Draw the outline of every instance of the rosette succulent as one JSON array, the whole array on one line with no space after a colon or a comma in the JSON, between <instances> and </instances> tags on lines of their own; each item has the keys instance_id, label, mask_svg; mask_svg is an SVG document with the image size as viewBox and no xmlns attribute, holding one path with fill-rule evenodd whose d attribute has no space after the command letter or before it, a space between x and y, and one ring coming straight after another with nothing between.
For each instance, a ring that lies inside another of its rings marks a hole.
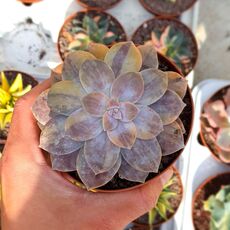
<instances>
[{"instance_id":1,"label":"rosette succulent","mask_svg":"<svg viewBox=\"0 0 230 230\"><path fill-rule=\"evenodd\" d=\"M94 46L93 54L85 51L78 51L70 53L64 61L62 71L60 71L61 81L54 83L50 89L42 93L37 99L32 109L33 113L41 128L40 147L50 153L53 170L66 172L75 170L87 189L92 189L104 185L112 179L116 173L123 179L144 183L150 172L158 173L162 157L174 153L184 147L183 125L179 117L185 106L183 99L187 89L187 81L176 72L164 72L158 69L158 63L157 54L152 46L141 46L137 47L131 42L121 42L114 45L109 49L102 45L98 44Z\"/></svg>"}]
</instances>

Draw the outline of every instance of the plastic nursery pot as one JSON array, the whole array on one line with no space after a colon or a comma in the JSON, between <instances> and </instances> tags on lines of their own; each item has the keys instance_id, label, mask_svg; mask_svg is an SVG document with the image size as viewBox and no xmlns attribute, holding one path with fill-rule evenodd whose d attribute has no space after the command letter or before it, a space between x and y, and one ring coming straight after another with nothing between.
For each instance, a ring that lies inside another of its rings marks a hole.
<instances>
[{"instance_id":1,"label":"plastic nursery pot","mask_svg":"<svg viewBox=\"0 0 230 230\"><path fill-rule=\"evenodd\" d=\"M132 41L137 44L143 44L147 42L153 43L153 39L155 43L156 42L155 47L158 52L165 52L161 54L166 56L179 67L184 76L186 76L191 72L195 65L197 61L198 55L198 48L196 40L193 34L189 28L184 24L178 20L173 18L163 17L157 17L146 21L138 27L131 37ZM164 38L160 39L160 37L164 32L165 34L167 30L169 34L165 35L168 39ZM156 38L152 38L152 32L154 32ZM161 46L163 51L158 50ZM166 44L163 44L162 40L164 40ZM170 43L167 48L167 42ZM158 41L156 41L157 37ZM170 42L169 37L171 40Z\"/></svg>"},{"instance_id":2,"label":"plastic nursery pot","mask_svg":"<svg viewBox=\"0 0 230 230\"><path fill-rule=\"evenodd\" d=\"M206 113L205 112L205 104L206 106L213 103L217 101L222 101L224 107L225 105L224 95L225 97L227 91L230 90L230 85L229 85L222 88L212 95L205 103L202 109L200 120L200 135L202 143L208 148L211 153L212 157L216 160L222 163L226 164L230 166L230 162L226 162L222 156L226 154L230 155L230 151L226 152L220 148L217 144L217 135L220 130L220 128L219 127L213 128L210 121L211 118L207 117Z\"/></svg>"},{"instance_id":3,"label":"plastic nursery pot","mask_svg":"<svg viewBox=\"0 0 230 230\"><path fill-rule=\"evenodd\" d=\"M17 0L23 3L24 5L29 6L33 4L34 3L36 3L41 1L43 0Z\"/></svg>"},{"instance_id":4,"label":"plastic nursery pot","mask_svg":"<svg viewBox=\"0 0 230 230\"><path fill-rule=\"evenodd\" d=\"M69 52L68 47L70 40L74 40L74 35L78 34L70 31L73 26L72 22L75 20L82 21L84 16L87 15L91 17L101 16L107 18L109 22L108 30L114 33L117 37L113 43L107 44L106 45L110 46L114 43L127 40L127 36L125 31L123 27L118 20L111 15L105 12L93 10L83 10L85 11L80 11L75 13L71 15L66 19L59 32L58 41L57 43L58 49L59 54L62 60L64 60L66 54Z\"/></svg>"},{"instance_id":5,"label":"plastic nursery pot","mask_svg":"<svg viewBox=\"0 0 230 230\"><path fill-rule=\"evenodd\" d=\"M230 185L230 172L226 172L226 173L219 174L215 176L207 178L197 189L194 194L192 204L192 217L194 228L197 230L209 230L210 216L209 212L205 211L203 207L203 201L207 200L208 199L210 195L214 195L215 194L219 191L222 186L226 185Z\"/></svg>"},{"instance_id":6,"label":"plastic nursery pot","mask_svg":"<svg viewBox=\"0 0 230 230\"><path fill-rule=\"evenodd\" d=\"M176 213L179 207L183 197L183 186L180 175L178 171L174 166L173 169L173 174L176 178L176 182L175 182L170 186L173 192L177 193L178 194L176 198L171 198L169 201L172 206L174 210L174 212L172 213L167 212L167 219L165 220L159 215L157 215L155 220L152 226L154 228L159 226L170 220ZM145 229L148 230L150 226L149 227L148 220L148 213L145 214L134 221L135 226L141 227L141 229Z\"/></svg>"},{"instance_id":7,"label":"plastic nursery pot","mask_svg":"<svg viewBox=\"0 0 230 230\"><path fill-rule=\"evenodd\" d=\"M194 110L194 106L191 91L188 87L186 94L183 100L186 105L187 105L182 112L179 117L183 123L186 131L184 134L184 141L185 145L186 145L191 133L192 128L193 124ZM90 191L97 192L118 192L130 190L144 185L141 183L128 181L120 178L117 173L112 180L105 185L96 189ZM147 183L151 180L159 176L173 165L179 157L183 151L182 149L170 155L162 157L160 168L158 173L150 173L145 183ZM167 58L158 53L159 69L163 71L173 71L181 74L180 70ZM63 173L63 176L68 180L75 185L84 189L86 189L75 171L70 173Z\"/></svg>"},{"instance_id":8,"label":"plastic nursery pot","mask_svg":"<svg viewBox=\"0 0 230 230\"><path fill-rule=\"evenodd\" d=\"M99 10L105 10L111 8L115 6L120 2L122 1L120 0L76 0L80 5L88 9Z\"/></svg>"},{"instance_id":9,"label":"plastic nursery pot","mask_svg":"<svg viewBox=\"0 0 230 230\"><path fill-rule=\"evenodd\" d=\"M32 85L30 86L35 87L38 83L38 81L34 78L28 74L20 71L10 70L6 70L1 72L4 72L6 77L10 84L13 82L19 72L20 73L22 74L23 86ZM0 139L0 145L3 145L5 144L7 138L7 134L5 135L1 134ZM0 146L2 147L4 146Z\"/></svg>"},{"instance_id":10,"label":"plastic nursery pot","mask_svg":"<svg viewBox=\"0 0 230 230\"><path fill-rule=\"evenodd\" d=\"M192 7L195 4L196 0L182 0L184 1L175 0L175 2L171 1L161 0L139 0L140 2L146 10L155 15L160 16L175 17L179 16L185 11Z\"/></svg>"}]
</instances>

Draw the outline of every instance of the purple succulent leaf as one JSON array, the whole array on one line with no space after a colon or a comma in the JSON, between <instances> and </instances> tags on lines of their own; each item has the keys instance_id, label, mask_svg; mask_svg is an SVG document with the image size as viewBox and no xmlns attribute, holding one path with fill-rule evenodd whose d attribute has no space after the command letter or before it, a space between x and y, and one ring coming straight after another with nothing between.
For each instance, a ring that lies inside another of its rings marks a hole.
<instances>
[{"instance_id":1,"label":"purple succulent leaf","mask_svg":"<svg viewBox=\"0 0 230 230\"><path fill-rule=\"evenodd\" d=\"M128 102L121 102L120 105L120 110L122 115L122 119L120 119L124 122L128 122L134 120L138 114L140 110L139 109L135 104Z\"/></svg>"},{"instance_id":2,"label":"purple succulent leaf","mask_svg":"<svg viewBox=\"0 0 230 230\"><path fill-rule=\"evenodd\" d=\"M123 157L122 160L121 165L118 172L119 176L121 179L125 179L131 181L137 182L144 183L149 173L150 172L145 172L137 170L127 163L125 159Z\"/></svg>"},{"instance_id":3,"label":"purple succulent leaf","mask_svg":"<svg viewBox=\"0 0 230 230\"><path fill-rule=\"evenodd\" d=\"M85 158L84 153L83 151L80 151L77 160L77 171L80 178L88 190L94 189L102 186L109 182L114 176L118 171L119 167L120 169L121 161L121 157L119 157L116 163L113 168L106 172L95 175L95 174L88 164Z\"/></svg>"},{"instance_id":4,"label":"purple succulent leaf","mask_svg":"<svg viewBox=\"0 0 230 230\"><path fill-rule=\"evenodd\" d=\"M121 74L126 73L131 71L134 72L138 72L140 69L142 65L142 59L140 51L136 47L131 41L127 41L129 42L121 42L112 46L107 53L105 57L105 61L112 69L116 77L117 77Z\"/></svg>"},{"instance_id":5,"label":"purple succulent leaf","mask_svg":"<svg viewBox=\"0 0 230 230\"><path fill-rule=\"evenodd\" d=\"M109 140L106 132L103 132L96 137L95 138L85 142L84 149L84 155L89 167L91 168L96 175L110 170L116 163L120 155L120 148L116 146Z\"/></svg>"},{"instance_id":6,"label":"purple succulent leaf","mask_svg":"<svg viewBox=\"0 0 230 230\"><path fill-rule=\"evenodd\" d=\"M75 141L65 135L64 129L65 125L66 118L65 116L61 116L59 115L54 118L48 122L42 131L40 137L40 145L39 147L54 155L63 155L68 154L77 150L83 146L83 144L84 143Z\"/></svg>"},{"instance_id":7,"label":"purple succulent leaf","mask_svg":"<svg viewBox=\"0 0 230 230\"><path fill-rule=\"evenodd\" d=\"M121 148L124 148L131 149L136 140L136 128L134 123L132 122L119 122L118 126L115 129L107 131L107 134L111 142L115 145Z\"/></svg>"},{"instance_id":8,"label":"purple succulent leaf","mask_svg":"<svg viewBox=\"0 0 230 230\"><path fill-rule=\"evenodd\" d=\"M81 67L82 64L87 60L94 60L95 58L91 53L84 51L79 51L81 50L74 52L70 52L65 58L63 65L62 78L64 80L71 80L77 83L81 82L80 81L79 76L79 71Z\"/></svg>"},{"instance_id":9,"label":"purple succulent leaf","mask_svg":"<svg viewBox=\"0 0 230 230\"><path fill-rule=\"evenodd\" d=\"M90 42L87 48L87 50L97 58L97 59L104 60L105 57L107 52L109 51L109 49L106 45L99 43Z\"/></svg>"},{"instance_id":10,"label":"purple succulent leaf","mask_svg":"<svg viewBox=\"0 0 230 230\"><path fill-rule=\"evenodd\" d=\"M82 98L82 104L84 108L90 115L98 117L102 117L105 112L106 111L109 100L109 97L102 93L96 92L92 93L90 93Z\"/></svg>"},{"instance_id":11,"label":"purple succulent leaf","mask_svg":"<svg viewBox=\"0 0 230 230\"><path fill-rule=\"evenodd\" d=\"M226 128L224 128L220 129L218 133L217 134L217 144L222 150L230 152L230 127Z\"/></svg>"},{"instance_id":12,"label":"purple succulent leaf","mask_svg":"<svg viewBox=\"0 0 230 230\"><path fill-rule=\"evenodd\" d=\"M147 69L149 68L158 69L158 64L159 66L158 60L157 53L154 48L153 45L141 45L137 47L140 51L142 56L142 69Z\"/></svg>"},{"instance_id":13,"label":"purple succulent leaf","mask_svg":"<svg viewBox=\"0 0 230 230\"><path fill-rule=\"evenodd\" d=\"M164 126L164 130L157 136L157 139L161 147L163 156L169 155L176 152L181 149L184 148L184 140L182 131L179 125L175 120L173 123Z\"/></svg>"},{"instance_id":14,"label":"purple succulent leaf","mask_svg":"<svg viewBox=\"0 0 230 230\"><path fill-rule=\"evenodd\" d=\"M162 156L162 154L160 146L156 138L155 138L151 140L143 140L137 139L135 143L132 148L133 149L127 150L129 149L123 149L122 148L121 153L124 158L129 164L130 165L137 170L144 172L153 172L157 173L159 168Z\"/></svg>"},{"instance_id":15,"label":"purple succulent leaf","mask_svg":"<svg viewBox=\"0 0 230 230\"><path fill-rule=\"evenodd\" d=\"M48 98L47 102L52 112L59 114L65 115L69 115L73 112L81 107L81 101L80 99L85 95L85 91L83 89L80 84L73 84L73 81L69 81L65 80L67 81L61 81L54 84L53 84L48 93Z\"/></svg>"},{"instance_id":16,"label":"purple succulent leaf","mask_svg":"<svg viewBox=\"0 0 230 230\"><path fill-rule=\"evenodd\" d=\"M79 74L81 83L83 87L88 93L97 92L102 92L109 96L111 86L115 78L114 74L112 70L107 64L102 61L98 60L86 60L82 65Z\"/></svg>"},{"instance_id":17,"label":"purple succulent leaf","mask_svg":"<svg viewBox=\"0 0 230 230\"><path fill-rule=\"evenodd\" d=\"M141 106L140 109L140 111L138 115L134 121L133 121L136 126L137 132L137 138L144 140L147 140L152 139L158 135L163 129L163 124L159 115L153 110L150 107L146 106Z\"/></svg>"},{"instance_id":18,"label":"purple succulent leaf","mask_svg":"<svg viewBox=\"0 0 230 230\"><path fill-rule=\"evenodd\" d=\"M84 141L89 140L94 138L98 135L103 131L102 122L102 120L98 118L92 116L82 109L79 109L71 114L67 119L65 125L65 127L66 135L70 136L73 140L80 141Z\"/></svg>"},{"instance_id":19,"label":"purple succulent leaf","mask_svg":"<svg viewBox=\"0 0 230 230\"><path fill-rule=\"evenodd\" d=\"M80 150L78 150L71 153L64 155L58 155L50 154L51 162L53 171L54 170L55 170L63 172L67 172L76 171L77 165L77 158L79 151Z\"/></svg>"},{"instance_id":20,"label":"purple succulent leaf","mask_svg":"<svg viewBox=\"0 0 230 230\"><path fill-rule=\"evenodd\" d=\"M219 158L224 162L229 164L230 162L230 151L226 151L222 150L223 151L218 152Z\"/></svg>"},{"instance_id":21,"label":"purple succulent leaf","mask_svg":"<svg viewBox=\"0 0 230 230\"><path fill-rule=\"evenodd\" d=\"M46 125L51 118L50 113L50 109L47 103L49 89L43 91L36 99L32 107L32 111L33 115L38 122L42 125Z\"/></svg>"},{"instance_id":22,"label":"purple succulent leaf","mask_svg":"<svg viewBox=\"0 0 230 230\"><path fill-rule=\"evenodd\" d=\"M178 95L174 92L170 90L167 90L165 94L156 102L154 103L150 106L153 110L159 114L162 121L164 125L170 124L171 123L177 119L183 110L186 105Z\"/></svg>"},{"instance_id":23,"label":"purple succulent leaf","mask_svg":"<svg viewBox=\"0 0 230 230\"><path fill-rule=\"evenodd\" d=\"M117 128L119 121L111 116L110 116L108 112L106 112L103 116L102 120L103 124L103 127L104 131L112 130L116 128Z\"/></svg>"},{"instance_id":24,"label":"purple succulent leaf","mask_svg":"<svg viewBox=\"0 0 230 230\"><path fill-rule=\"evenodd\" d=\"M40 130L42 131L45 127L45 125L43 125L39 122L37 122L37 124Z\"/></svg>"},{"instance_id":25,"label":"purple succulent leaf","mask_svg":"<svg viewBox=\"0 0 230 230\"><path fill-rule=\"evenodd\" d=\"M230 86L227 90L227 91L223 98L224 98L224 101L227 107L230 107Z\"/></svg>"},{"instance_id":26,"label":"purple succulent leaf","mask_svg":"<svg viewBox=\"0 0 230 230\"><path fill-rule=\"evenodd\" d=\"M144 81L144 92L141 98L138 102L138 104L148 105L152 104L161 98L165 93L167 89L168 85L168 81L167 74L164 72L160 70L154 69L146 69L141 72L142 77Z\"/></svg>"},{"instance_id":27,"label":"purple succulent leaf","mask_svg":"<svg viewBox=\"0 0 230 230\"><path fill-rule=\"evenodd\" d=\"M177 122L181 129L182 133L183 134L187 133L186 132L184 125L180 118L177 118L176 122Z\"/></svg>"},{"instance_id":28,"label":"purple succulent leaf","mask_svg":"<svg viewBox=\"0 0 230 230\"><path fill-rule=\"evenodd\" d=\"M140 73L134 72L130 72L119 76L113 83L112 85L111 92L111 97L115 99L117 99L122 102L124 102L128 101L134 103L138 101L141 97L143 95L144 89L144 82L142 76L141 77Z\"/></svg>"}]
</instances>

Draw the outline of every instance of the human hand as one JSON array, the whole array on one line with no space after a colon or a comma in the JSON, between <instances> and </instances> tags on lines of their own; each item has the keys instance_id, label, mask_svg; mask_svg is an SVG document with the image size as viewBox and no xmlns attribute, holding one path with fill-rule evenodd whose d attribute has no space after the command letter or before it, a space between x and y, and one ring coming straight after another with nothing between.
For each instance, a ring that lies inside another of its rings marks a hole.
<instances>
[{"instance_id":1,"label":"human hand","mask_svg":"<svg viewBox=\"0 0 230 230\"><path fill-rule=\"evenodd\" d=\"M51 80L49 79L40 84L23 97L19 99L15 107L12 121L6 145L4 151L1 170L2 196L2 230L73 230L77 229L82 230L121 230L131 221L150 210L156 203L163 186L172 175L172 170L169 170L160 176L140 187L129 191L114 193L94 193L86 191L73 185L57 172L53 171L47 163L41 149L39 147L39 138L40 132L31 112L31 108L37 96L51 85Z\"/></svg>"}]
</instances>

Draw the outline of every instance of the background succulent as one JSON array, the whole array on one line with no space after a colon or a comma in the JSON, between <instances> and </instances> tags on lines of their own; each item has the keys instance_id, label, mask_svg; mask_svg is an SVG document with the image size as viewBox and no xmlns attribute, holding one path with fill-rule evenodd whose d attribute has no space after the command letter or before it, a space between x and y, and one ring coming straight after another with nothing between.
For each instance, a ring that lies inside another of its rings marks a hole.
<instances>
[{"instance_id":1,"label":"background succulent","mask_svg":"<svg viewBox=\"0 0 230 230\"><path fill-rule=\"evenodd\" d=\"M210 230L228 230L230 225L230 185L221 188L219 192L215 195L211 195L204 203L204 209L209 212L210 212L211 218L210 226Z\"/></svg>"},{"instance_id":2,"label":"background succulent","mask_svg":"<svg viewBox=\"0 0 230 230\"><path fill-rule=\"evenodd\" d=\"M178 118L185 106L182 100L187 90L187 81L176 72L163 72L158 69L158 61L156 52L152 46L141 46L137 47L131 42L121 42L114 45L109 49L103 45L93 44L92 53L84 51L71 52L65 59L61 75L62 80L52 85L50 89L42 93L37 99L32 109L35 117L38 121L41 128L40 147L50 153L53 169L61 171L76 171L87 189L97 188L109 182L117 172L122 179L144 183L150 172L157 173L161 162L162 157L176 152L184 147L183 124Z\"/></svg>"}]
</instances>

